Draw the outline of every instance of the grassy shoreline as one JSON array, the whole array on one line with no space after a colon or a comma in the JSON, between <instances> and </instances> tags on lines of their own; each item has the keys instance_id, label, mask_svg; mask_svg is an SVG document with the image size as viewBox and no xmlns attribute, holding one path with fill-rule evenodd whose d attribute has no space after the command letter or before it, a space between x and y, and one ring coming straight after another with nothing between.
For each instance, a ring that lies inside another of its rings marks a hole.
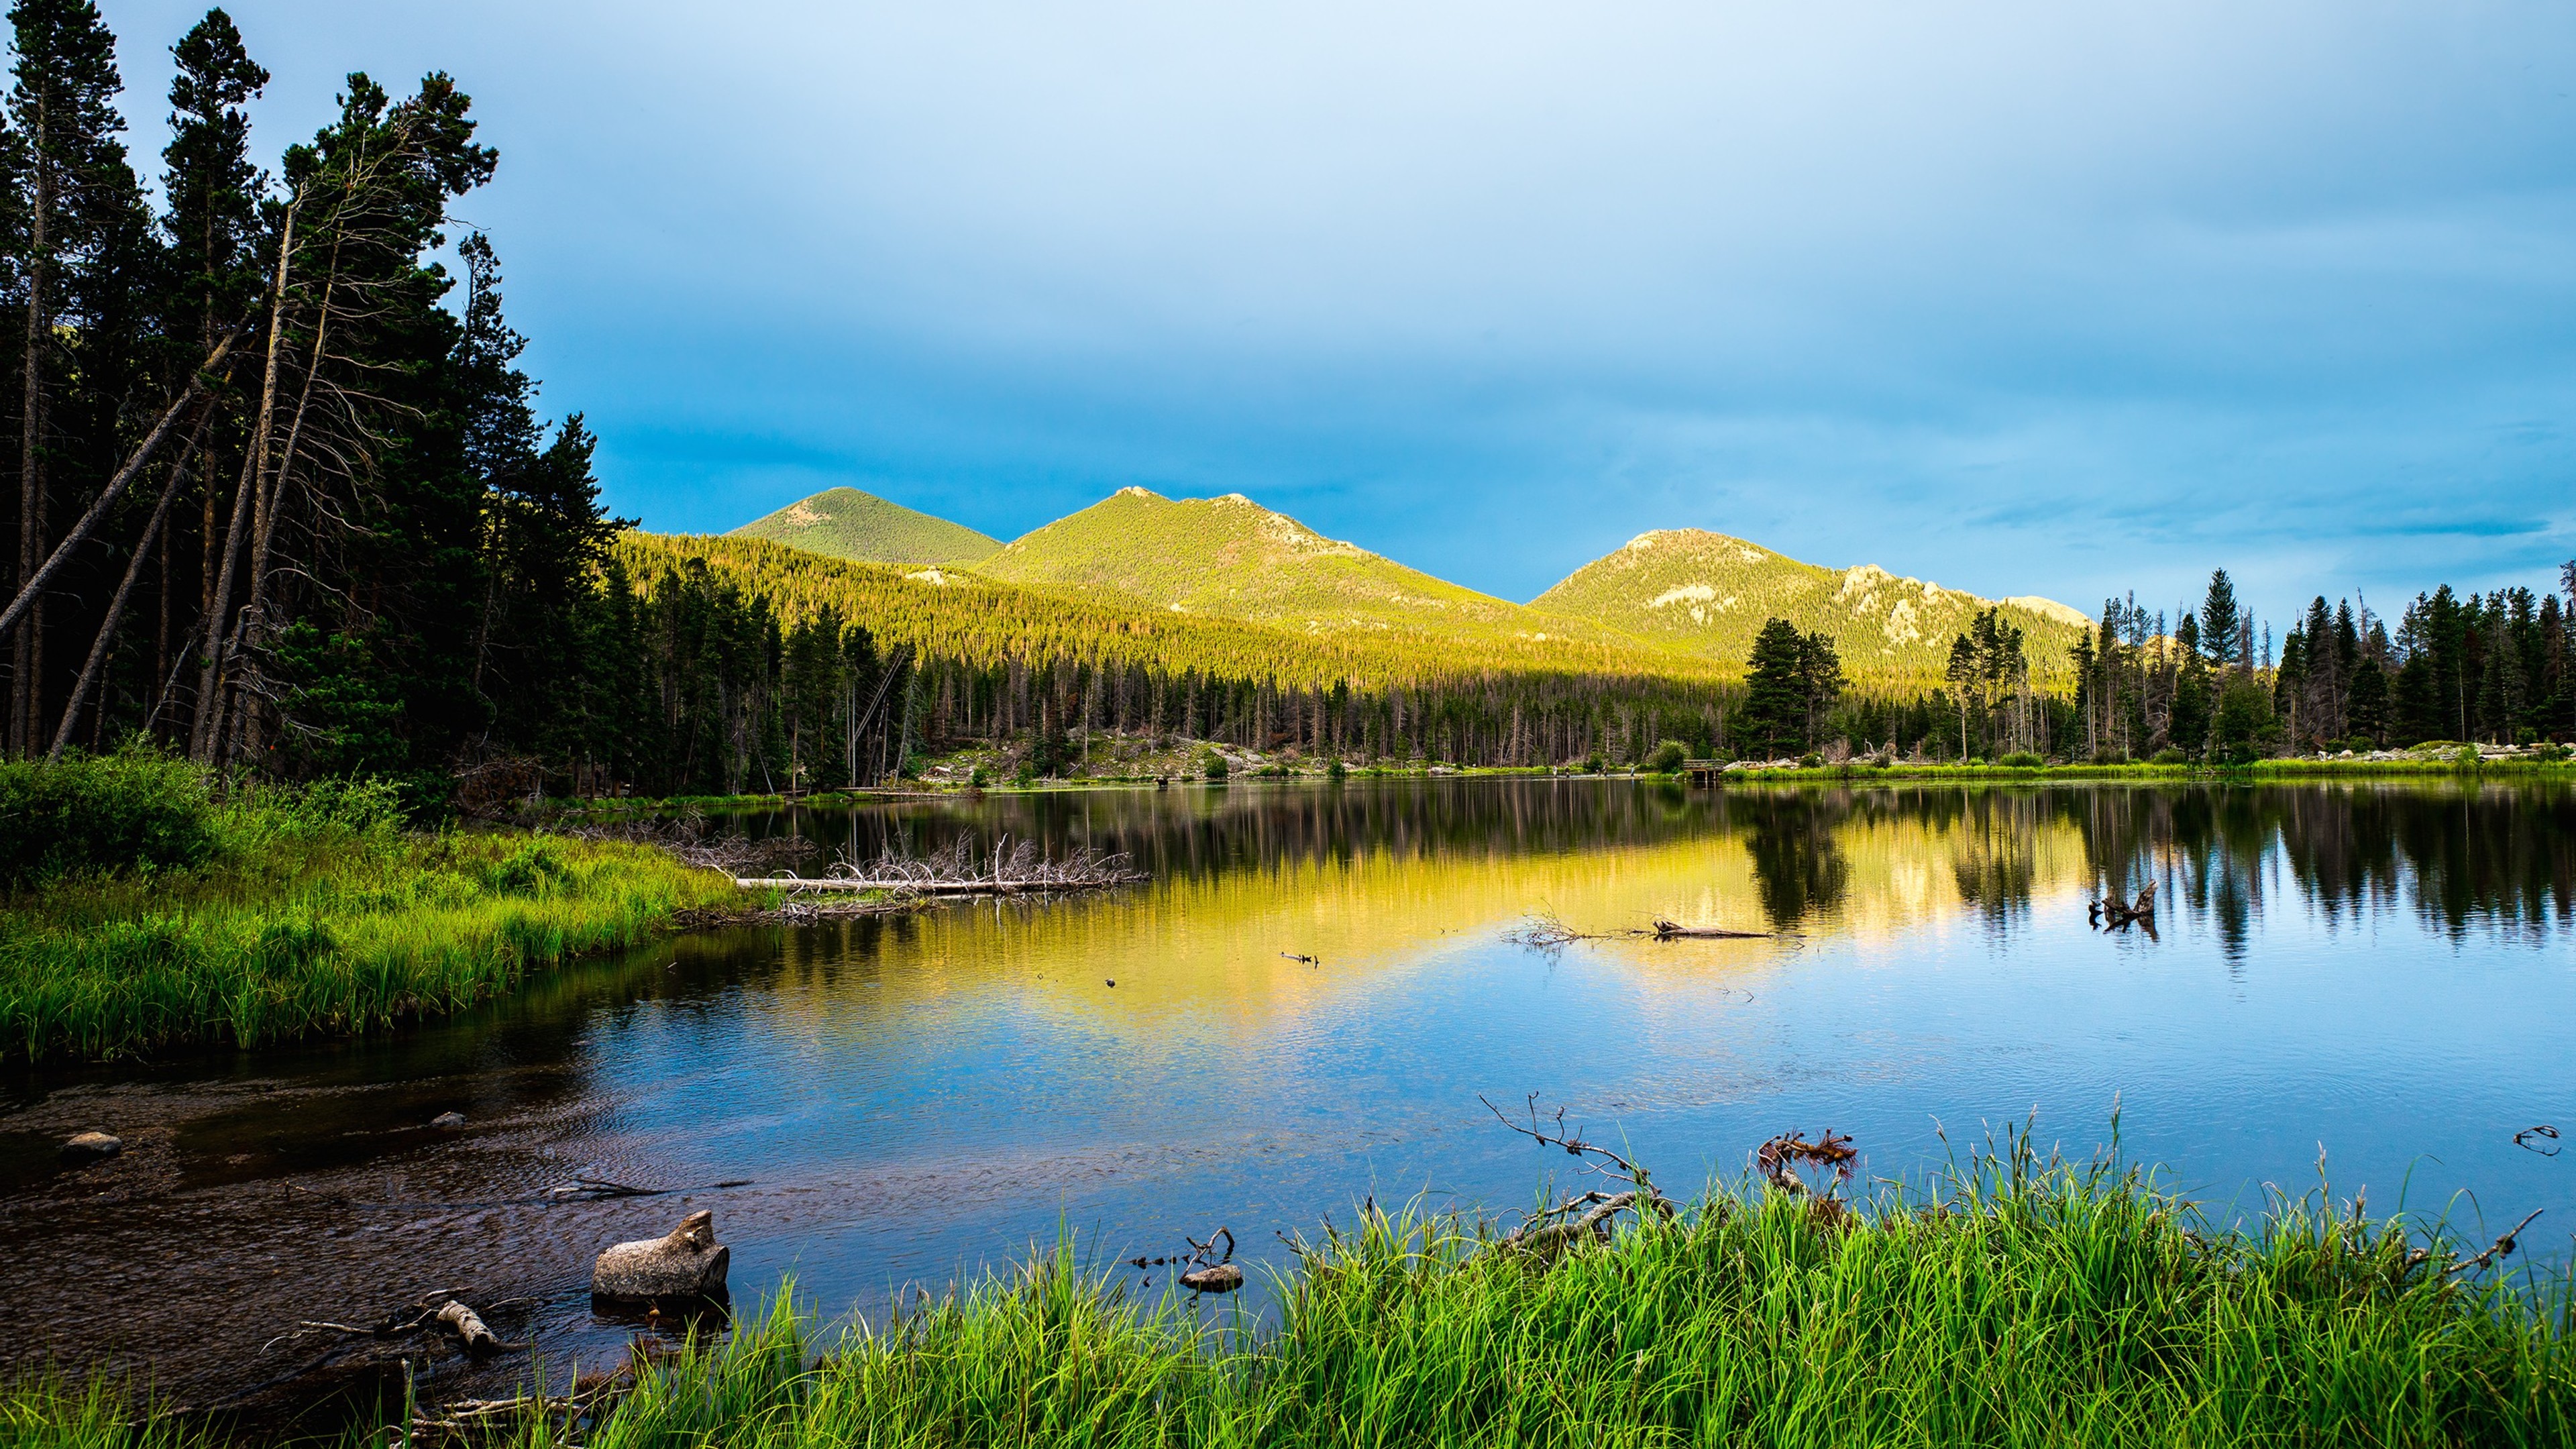
<instances>
[{"instance_id":1,"label":"grassy shoreline","mask_svg":"<svg viewBox=\"0 0 2576 1449\"><path fill-rule=\"evenodd\" d=\"M597 1449L661 1446L1690 1444L1799 1445L2565 1444L2576 1431L2576 1335L2566 1275L2478 1268L2463 1246L2309 1198L2246 1228L2221 1227L2138 1172L2034 1160L2019 1146L1911 1196L1891 1192L1858 1211L1758 1187L1720 1188L1680 1211L1550 1255L1500 1246L1493 1226L1452 1217L1363 1211L1355 1227L1300 1241L1268 1321L1221 1305L1129 1294L1066 1247L888 1319L831 1330L783 1293L720 1341L650 1366L580 1441ZM38 1442L97 1449L192 1442L202 1428L127 1429L93 1390L35 1384L0 1397L0 1424L38 1428ZM565 1425L530 1414L494 1442L560 1444Z\"/></svg>"},{"instance_id":2,"label":"grassy shoreline","mask_svg":"<svg viewBox=\"0 0 2576 1449\"><path fill-rule=\"evenodd\" d=\"M392 813L389 795L361 786L302 792L241 788L219 795L164 761L136 764L179 798L160 812L196 834L195 858L171 865L82 870L22 883L0 900L0 1053L19 1061L100 1060L180 1047L254 1046L307 1035L359 1033L459 1009L511 989L529 973L582 955L634 945L697 914L737 911L757 903L719 874L691 868L648 846L503 832L409 832Z\"/></svg>"},{"instance_id":3,"label":"grassy shoreline","mask_svg":"<svg viewBox=\"0 0 2576 1449\"><path fill-rule=\"evenodd\" d=\"M2505 760L2464 767L2448 756L2389 761L2276 759L2235 767L2141 762L2052 764L2036 766L1936 763L1879 765L1860 763L1749 769L1723 774L1725 787L1755 784L1990 783L2070 781L2256 783L2352 779L2576 779L2576 760ZM795 798L773 793L713 797L549 799L544 810L550 817L567 819L614 818L691 810L716 812L840 804L904 798L969 798L979 793L1002 797L1158 788L1157 776L1103 775L1025 783L999 779L983 785L911 780L881 788L820 792ZM1539 767L1412 767L1357 766L1346 769L1345 780L1557 779L1564 780L1657 780L1682 783L1686 777L1625 770L1594 773ZM1202 790L1329 781L1324 768L1300 768L1281 775L1246 772L1213 782L1193 775L1166 779L1163 788Z\"/></svg>"}]
</instances>

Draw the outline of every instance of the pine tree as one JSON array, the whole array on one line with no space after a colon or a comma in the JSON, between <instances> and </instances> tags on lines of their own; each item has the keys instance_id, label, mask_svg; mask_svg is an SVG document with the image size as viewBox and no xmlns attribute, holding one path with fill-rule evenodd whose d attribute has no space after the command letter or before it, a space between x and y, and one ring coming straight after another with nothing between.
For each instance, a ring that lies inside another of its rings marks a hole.
<instances>
[{"instance_id":1,"label":"pine tree","mask_svg":"<svg viewBox=\"0 0 2576 1449\"><path fill-rule=\"evenodd\" d=\"M2198 617L2198 635L2212 665L2224 666L2235 662L2244 615L2238 604L2231 580L2224 568L2213 571Z\"/></svg>"},{"instance_id":2,"label":"pine tree","mask_svg":"<svg viewBox=\"0 0 2576 1449\"><path fill-rule=\"evenodd\" d=\"M20 0L11 10L15 58L8 110L16 131L24 184L21 276L24 327L20 359L18 585L27 588L46 557L64 464L81 463L79 441L58 436L54 414L66 403L76 370L56 323L89 308L130 324L112 291L113 284L134 285L140 195L119 136L125 125L113 102L121 87L113 40L91 0ZM40 597L26 613L13 637L8 747L22 755L40 745L47 704L47 610ZM91 396L117 388L114 369L81 379Z\"/></svg>"},{"instance_id":3,"label":"pine tree","mask_svg":"<svg viewBox=\"0 0 2576 1449\"><path fill-rule=\"evenodd\" d=\"M1807 645L1793 625L1783 618L1768 618L1758 633L1748 660L1746 701L1739 715L1738 737L1745 755L1768 759L1796 751L1807 737L1808 687L1805 669Z\"/></svg>"}]
</instances>

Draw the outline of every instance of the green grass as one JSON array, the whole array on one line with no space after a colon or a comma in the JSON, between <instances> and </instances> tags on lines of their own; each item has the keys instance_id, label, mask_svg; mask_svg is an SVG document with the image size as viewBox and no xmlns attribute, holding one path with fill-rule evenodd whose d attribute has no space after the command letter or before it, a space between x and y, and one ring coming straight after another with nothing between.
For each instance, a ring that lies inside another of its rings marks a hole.
<instances>
[{"instance_id":1,"label":"green grass","mask_svg":"<svg viewBox=\"0 0 2576 1449\"><path fill-rule=\"evenodd\" d=\"M963 526L848 487L835 487L808 497L732 531L734 535L764 539L836 558L898 564L968 563L986 557L1002 546L999 541Z\"/></svg>"},{"instance_id":2,"label":"green grass","mask_svg":"<svg viewBox=\"0 0 2576 1449\"><path fill-rule=\"evenodd\" d=\"M1133 1300L1064 1245L1019 1270L882 1321L829 1330L783 1295L717 1343L657 1366L584 1441L596 1449L678 1446L1681 1445L1807 1446L2564 1445L2576 1431L2569 1283L2559 1274L2444 1271L2461 1249L2310 1196L2244 1229L2221 1227L2138 1172L2036 1159L2019 1144L1910 1196L1889 1192L1864 1212L1823 1211L1780 1193L1718 1190L1685 1210L1547 1260L1498 1248L1492 1227L1445 1215L1363 1213L1355 1227L1305 1242L1270 1323L1232 1306ZM79 1411L78 1396L20 1393L17 1422ZM142 1441L95 1435L51 1441L106 1449ZM532 1422L513 1442L549 1442Z\"/></svg>"},{"instance_id":3,"label":"green grass","mask_svg":"<svg viewBox=\"0 0 2576 1449\"><path fill-rule=\"evenodd\" d=\"M24 1058L111 1058L177 1045L254 1045L307 1034L360 1032L461 1007L512 988L527 972L580 954L633 944L666 927L682 912L744 905L731 883L647 847L512 833L406 832L368 787L301 792L243 787L203 804L215 847L209 860L187 868L64 875L0 896L0 1052Z\"/></svg>"},{"instance_id":4,"label":"green grass","mask_svg":"<svg viewBox=\"0 0 2576 1449\"><path fill-rule=\"evenodd\" d=\"M1495 1250L1490 1235L1454 1218L1365 1216L1358 1229L1309 1244L1274 1334L1168 1301L1134 1307L1065 1251L894 1324L825 1340L808 1321L776 1309L721 1348L653 1378L590 1442L595 1445L1519 1445L2564 1444L2576 1429L2576 1379L2564 1282L2474 1282L2407 1265L2407 1234L2316 1209L2283 1211L2251 1233L2223 1232L2140 1178L2060 1165L2024 1175L1992 1165L1931 1201L1885 1201L1863 1220L1824 1218L1788 1197L1725 1194L1547 1266Z\"/></svg>"}]
</instances>

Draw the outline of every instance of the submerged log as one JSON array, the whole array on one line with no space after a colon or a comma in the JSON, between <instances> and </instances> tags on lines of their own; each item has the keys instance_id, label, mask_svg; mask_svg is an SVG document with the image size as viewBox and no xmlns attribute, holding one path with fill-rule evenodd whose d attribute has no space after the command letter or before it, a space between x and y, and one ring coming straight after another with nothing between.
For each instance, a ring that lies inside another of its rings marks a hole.
<instances>
[{"instance_id":1,"label":"submerged log","mask_svg":"<svg viewBox=\"0 0 2576 1449\"><path fill-rule=\"evenodd\" d=\"M619 1243L602 1252L595 1263L592 1290L595 1297L623 1301L696 1298L713 1299L725 1297L730 1248L715 1241L710 1210L691 1213L664 1238Z\"/></svg>"},{"instance_id":2,"label":"submerged log","mask_svg":"<svg viewBox=\"0 0 2576 1449\"><path fill-rule=\"evenodd\" d=\"M1244 1285L1245 1278L1241 1268L1229 1261L1181 1273L1179 1280L1181 1286L1195 1292L1205 1294L1225 1294L1237 1291Z\"/></svg>"},{"instance_id":3,"label":"submerged log","mask_svg":"<svg viewBox=\"0 0 2576 1449\"><path fill-rule=\"evenodd\" d=\"M1659 918L1653 922L1652 935L1659 940L1682 939L1767 939L1772 933L1739 931L1710 926L1687 926Z\"/></svg>"}]
</instances>

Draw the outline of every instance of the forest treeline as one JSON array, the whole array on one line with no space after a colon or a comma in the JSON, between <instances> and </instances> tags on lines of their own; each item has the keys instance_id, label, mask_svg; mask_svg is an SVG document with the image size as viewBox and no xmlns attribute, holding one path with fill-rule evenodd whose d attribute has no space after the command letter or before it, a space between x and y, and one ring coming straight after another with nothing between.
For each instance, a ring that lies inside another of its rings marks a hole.
<instances>
[{"instance_id":1,"label":"forest treeline","mask_svg":"<svg viewBox=\"0 0 2576 1449\"><path fill-rule=\"evenodd\" d=\"M2202 607L2166 618L2115 600L2074 651L2074 686L1992 610L1954 642L1943 686L1918 696L1849 687L1829 640L1772 620L1742 670L1662 649L1385 629L1318 633L809 554L757 540L659 538L606 515L581 415L543 418L503 306L498 249L452 213L499 165L455 82L433 73L401 97L361 73L347 76L334 120L263 165L245 111L271 79L225 11L211 10L173 44L168 137L149 187L124 141L116 41L90 0L20 0L0 146L0 355L12 395L0 414L0 458L19 484L0 530L16 568L0 626L0 738L17 758L110 748L140 734L205 766L293 779L369 775L398 781L414 809L441 810L458 789L668 795L837 786L881 780L918 755L974 741L1013 741L1045 773L1087 732L1113 731L1353 759L1519 766L1644 759L1667 740L1698 756L1890 751L1923 757L2222 758L2320 746L2576 737L2567 610L2552 590L2421 595L2392 627L2363 606L2318 599L2275 646L2218 574Z\"/></svg>"},{"instance_id":2,"label":"forest treeline","mask_svg":"<svg viewBox=\"0 0 2576 1449\"><path fill-rule=\"evenodd\" d=\"M2318 596L2278 640L2238 601L2231 579L2219 569L2198 608L2151 615L2131 597L2106 601L2100 622L2076 648L2077 682L2073 705L2082 735L2066 743L2096 758L2184 757L2247 760L2275 754L2404 747L2435 740L2515 745L2576 738L2576 608L2563 606L2557 591L2516 586L2482 595L2439 587L2408 602L2393 628L2364 602ZM2569 562L2557 582L2576 606L2576 561Z\"/></svg>"}]
</instances>

